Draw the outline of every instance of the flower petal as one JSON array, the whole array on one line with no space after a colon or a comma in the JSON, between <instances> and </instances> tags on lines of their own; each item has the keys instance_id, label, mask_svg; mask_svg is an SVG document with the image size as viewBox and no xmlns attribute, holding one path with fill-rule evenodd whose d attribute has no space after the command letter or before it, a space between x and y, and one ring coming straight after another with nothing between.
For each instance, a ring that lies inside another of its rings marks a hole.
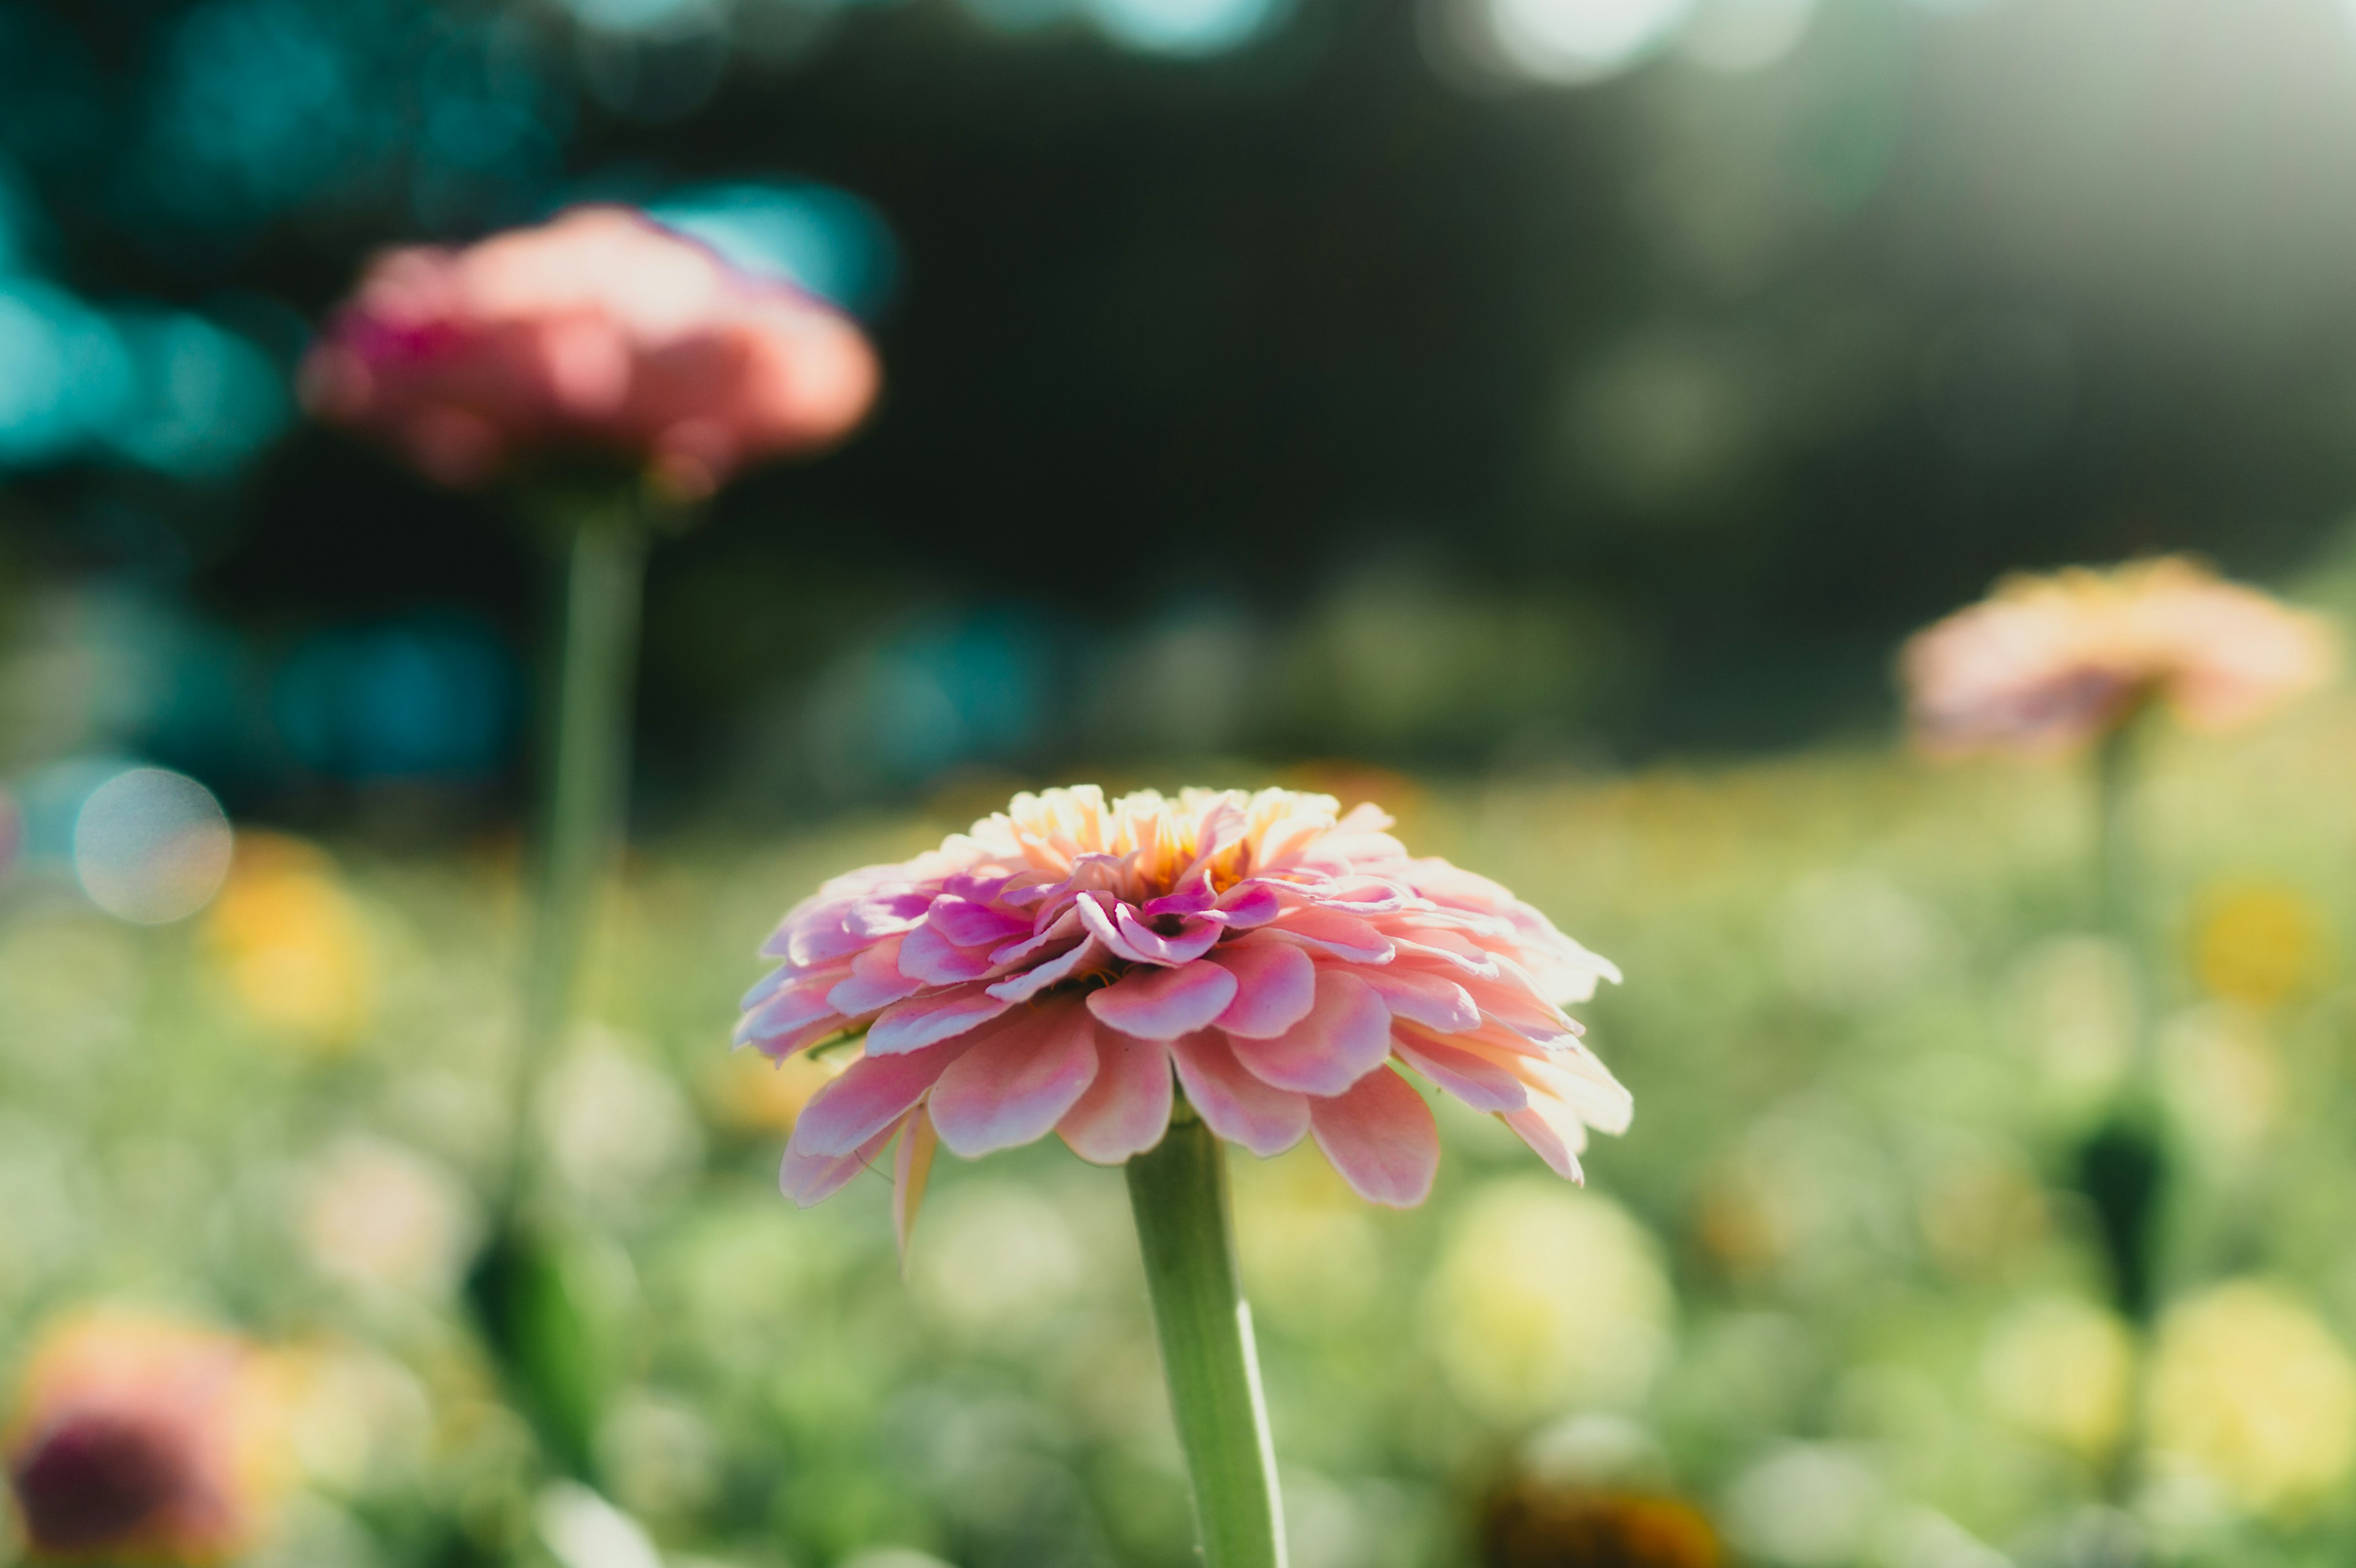
<instances>
[{"instance_id":1,"label":"flower petal","mask_svg":"<svg viewBox=\"0 0 2356 1568\"><path fill-rule=\"evenodd\" d=\"M1098 1067L1095 1080L1057 1125L1066 1143L1082 1158L1101 1165L1118 1164L1157 1145L1168 1127L1173 1099L1169 1047L1160 1041L1140 1039L1100 1026L1094 1031Z\"/></svg>"},{"instance_id":2,"label":"flower petal","mask_svg":"<svg viewBox=\"0 0 2356 1568\"><path fill-rule=\"evenodd\" d=\"M953 895L945 895L933 901L925 923L950 943L961 947L990 947L1032 934L1032 923L1030 918Z\"/></svg>"},{"instance_id":3,"label":"flower petal","mask_svg":"<svg viewBox=\"0 0 2356 1568\"><path fill-rule=\"evenodd\" d=\"M911 1238L927 1181L938 1137L926 1108L920 1104L910 1115L901 1137L894 1158L893 1211L895 1237L904 1279L906 1272Z\"/></svg>"},{"instance_id":4,"label":"flower petal","mask_svg":"<svg viewBox=\"0 0 2356 1568\"><path fill-rule=\"evenodd\" d=\"M1378 964L1389 962L1396 951L1393 941L1369 922L1353 915L1311 904L1288 910L1263 929L1299 941L1354 963Z\"/></svg>"},{"instance_id":5,"label":"flower petal","mask_svg":"<svg viewBox=\"0 0 2356 1568\"><path fill-rule=\"evenodd\" d=\"M978 978L989 974L994 966L988 949L980 947L965 947L955 944L928 923L909 933L903 941L898 960L902 972L927 984L943 985Z\"/></svg>"},{"instance_id":6,"label":"flower petal","mask_svg":"<svg viewBox=\"0 0 2356 1568\"><path fill-rule=\"evenodd\" d=\"M912 995L923 987L923 981L902 973L898 965L902 940L892 936L879 941L854 958L848 976L834 986L826 996L831 1008L848 1017L872 1012Z\"/></svg>"},{"instance_id":7,"label":"flower petal","mask_svg":"<svg viewBox=\"0 0 2356 1568\"><path fill-rule=\"evenodd\" d=\"M1500 1119L1532 1148L1557 1174L1571 1181L1583 1184L1583 1172L1576 1155L1585 1145L1585 1126L1566 1108L1542 1095L1534 1095L1528 1107L1503 1115Z\"/></svg>"},{"instance_id":8,"label":"flower petal","mask_svg":"<svg viewBox=\"0 0 2356 1568\"><path fill-rule=\"evenodd\" d=\"M1400 1061L1472 1108L1483 1113L1504 1113L1520 1110L1529 1103L1530 1092L1524 1081L1498 1061L1480 1052L1416 1034L1410 1029L1397 1032L1392 1048Z\"/></svg>"},{"instance_id":9,"label":"flower petal","mask_svg":"<svg viewBox=\"0 0 2356 1568\"><path fill-rule=\"evenodd\" d=\"M1204 916L1181 916L1181 929L1174 934L1165 936L1143 923L1125 902L1116 908L1114 918L1118 932L1142 962L1176 965L1198 959L1217 943L1223 933L1222 923Z\"/></svg>"},{"instance_id":10,"label":"flower petal","mask_svg":"<svg viewBox=\"0 0 2356 1568\"><path fill-rule=\"evenodd\" d=\"M929 1101L929 1110L943 1145L967 1158L1033 1141L1050 1131L1088 1088L1098 1070L1093 1018L1075 1000L1031 1009L1000 1021L969 1048L941 1078Z\"/></svg>"},{"instance_id":11,"label":"flower petal","mask_svg":"<svg viewBox=\"0 0 2356 1568\"><path fill-rule=\"evenodd\" d=\"M876 1019L865 1040L869 1056L890 1055L916 1051L962 1033L1002 1013L1010 1004L977 982L905 999L888 1008Z\"/></svg>"},{"instance_id":12,"label":"flower petal","mask_svg":"<svg viewBox=\"0 0 2356 1568\"><path fill-rule=\"evenodd\" d=\"M1294 944L1275 941L1244 940L1223 944L1213 950L1207 960L1229 970L1237 978L1237 994L1215 1023L1230 1034L1266 1039L1283 1034L1306 1017L1315 1002L1315 966L1306 952Z\"/></svg>"},{"instance_id":13,"label":"flower petal","mask_svg":"<svg viewBox=\"0 0 2356 1568\"><path fill-rule=\"evenodd\" d=\"M1445 1034L1478 1028L1483 1014L1468 988L1444 976L1396 964L1364 967L1357 976L1373 988L1394 1017L1422 1024Z\"/></svg>"},{"instance_id":14,"label":"flower petal","mask_svg":"<svg viewBox=\"0 0 2356 1568\"><path fill-rule=\"evenodd\" d=\"M1242 1067L1226 1037L1213 1029L1173 1041L1169 1049L1180 1082L1190 1102L1216 1136L1239 1144L1265 1158L1296 1145L1308 1130L1310 1118L1306 1096L1272 1087Z\"/></svg>"},{"instance_id":15,"label":"flower petal","mask_svg":"<svg viewBox=\"0 0 2356 1568\"><path fill-rule=\"evenodd\" d=\"M1096 938L1088 935L1066 953L989 987L989 994L1010 1002L1023 1002L1083 968L1102 960L1103 947Z\"/></svg>"},{"instance_id":16,"label":"flower petal","mask_svg":"<svg viewBox=\"0 0 2356 1568\"><path fill-rule=\"evenodd\" d=\"M894 1125L927 1093L947 1069L967 1051L967 1042L958 1041L912 1054L862 1057L818 1091L796 1121L788 1149L799 1154L824 1156L851 1152Z\"/></svg>"},{"instance_id":17,"label":"flower petal","mask_svg":"<svg viewBox=\"0 0 2356 1568\"><path fill-rule=\"evenodd\" d=\"M831 1155L814 1155L798 1152L789 1147L780 1164L779 1185L782 1194L805 1209L833 1194L865 1169L871 1168L899 1126L894 1123L851 1152Z\"/></svg>"},{"instance_id":18,"label":"flower petal","mask_svg":"<svg viewBox=\"0 0 2356 1568\"><path fill-rule=\"evenodd\" d=\"M1282 1035L1265 1040L1230 1035L1232 1049L1246 1067L1272 1086L1322 1095L1338 1094L1382 1064L1391 1050L1391 1017L1367 985L1344 967L1321 968L1315 976L1315 1000L1309 1014Z\"/></svg>"},{"instance_id":19,"label":"flower petal","mask_svg":"<svg viewBox=\"0 0 2356 1568\"><path fill-rule=\"evenodd\" d=\"M828 994L833 983L830 977L823 976L785 987L740 1020L733 1039L739 1045L752 1040L786 1034L833 1016L835 1010L829 1004Z\"/></svg>"},{"instance_id":20,"label":"flower petal","mask_svg":"<svg viewBox=\"0 0 2356 1568\"><path fill-rule=\"evenodd\" d=\"M1368 1073L1342 1095L1311 1099L1312 1132L1320 1148L1352 1188L1369 1201L1398 1208L1414 1207L1429 1195L1440 1155L1436 1123L1421 1096L1398 1073L1386 1070Z\"/></svg>"},{"instance_id":21,"label":"flower petal","mask_svg":"<svg viewBox=\"0 0 2356 1568\"><path fill-rule=\"evenodd\" d=\"M1174 968L1142 967L1131 970L1111 987L1088 993L1086 1005L1104 1023L1125 1033L1145 1039L1168 1040L1206 1027L1221 1015L1238 992L1237 977L1226 968L1203 960Z\"/></svg>"}]
</instances>

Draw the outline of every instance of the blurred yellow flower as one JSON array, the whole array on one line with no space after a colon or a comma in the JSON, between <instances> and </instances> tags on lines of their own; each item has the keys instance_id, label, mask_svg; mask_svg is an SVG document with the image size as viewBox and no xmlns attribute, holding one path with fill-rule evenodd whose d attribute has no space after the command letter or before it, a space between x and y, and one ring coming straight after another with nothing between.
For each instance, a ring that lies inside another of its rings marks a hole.
<instances>
[{"instance_id":1,"label":"blurred yellow flower","mask_svg":"<svg viewBox=\"0 0 2356 1568\"><path fill-rule=\"evenodd\" d=\"M1484 1502L1479 1529L1483 1568L1717 1568L1726 1558L1715 1531L1698 1510L1677 1498L1558 1487L1526 1481L1501 1489Z\"/></svg>"},{"instance_id":2,"label":"blurred yellow flower","mask_svg":"<svg viewBox=\"0 0 2356 1568\"><path fill-rule=\"evenodd\" d=\"M753 1051L735 1051L705 1065L701 1077L702 1097L708 1115L722 1126L743 1133L789 1133L805 1104L849 1063L848 1052L800 1053L779 1062Z\"/></svg>"},{"instance_id":3,"label":"blurred yellow flower","mask_svg":"<svg viewBox=\"0 0 2356 1568\"><path fill-rule=\"evenodd\" d=\"M2329 958L2329 936L2324 914L2312 900L2295 888L2269 882L2239 882L2211 887L2201 898L2191 941L2193 967L2202 986L2214 996L2261 1008L2274 1006L2313 987L2322 976Z\"/></svg>"},{"instance_id":4,"label":"blurred yellow flower","mask_svg":"<svg viewBox=\"0 0 2356 1568\"><path fill-rule=\"evenodd\" d=\"M328 856L315 847L290 837L252 831L240 836L228 878L206 917L205 934L231 995L249 1014L264 1026L310 1049L332 1052L347 1048L365 1028L373 1010L377 987L373 956L360 916Z\"/></svg>"},{"instance_id":5,"label":"blurred yellow flower","mask_svg":"<svg viewBox=\"0 0 2356 1568\"><path fill-rule=\"evenodd\" d=\"M1427 1289L1424 1306L1443 1370L1459 1395L1481 1413L1499 1420L1526 1420L1555 1413L1569 1403L1622 1405L1641 1398L1668 1350L1674 1300L1654 1239L1609 1199L1532 1179L1494 1182L1468 1202Z\"/></svg>"},{"instance_id":6,"label":"blurred yellow flower","mask_svg":"<svg viewBox=\"0 0 2356 1568\"><path fill-rule=\"evenodd\" d=\"M2068 1296L2051 1296L2029 1302L2008 1314L1996 1327L1982 1364L1982 1383L1996 1412L2015 1427L2094 1462L2110 1454L2123 1434L2133 1392L2136 1349L2126 1327L2113 1314L2089 1302Z\"/></svg>"},{"instance_id":7,"label":"blurred yellow flower","mask_svg":"<svg viewBox=\"0 0 2356 1568\"><path fill-rule=\"evenodd\" d=\"M254 1543L284 1477L276 1389L266 1360L255 1348L231 1336L163 1318L91 1311L62 1321L38 1341L23 1371L19 1399L5 1439L8 1477L32 1556L40 1561L133 1561L167 1564L209 1564L236 1556Z\"/></svg>"},{"instance_id":8,"label":"blurred yellow flower","mask_svg":"<svg viewBox=\"0 0 2356 1568\"><path fill-rule=\"evenodd\" d=\"M2215 1287L2171 1310L2160 1327L2150 1397L2151 1442L2163 1462L2191 1469L2210 1478L2238 1504L2254 1511L2293 1513L2340 1490L2356 1469L2356 1362L2307 1306L2277 1287L2247 1279Z\"/></svg>"}]
</instances>

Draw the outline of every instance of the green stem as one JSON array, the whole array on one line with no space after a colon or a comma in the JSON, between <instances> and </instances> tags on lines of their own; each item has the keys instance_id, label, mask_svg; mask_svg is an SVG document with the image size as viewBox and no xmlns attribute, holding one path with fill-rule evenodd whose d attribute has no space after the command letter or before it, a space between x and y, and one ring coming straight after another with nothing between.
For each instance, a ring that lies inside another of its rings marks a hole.
<instances>
[{"instance_id":1,"label":"green stem","mask_svg":"<svg viewBox=\"0 0 2356 1568\"><path fill-rule=\"evenodd\" d=\"M499 1219L511 1221L529 1181L529 1105L540 1067L562 1036L569 1021L599 885L607 873L619 840L626 788L629 720L637 644L647 529L637 506L627 503L584 510L568 529L561 641L552 718L545 746L537 833L533 923L524 995L523 1029L509 1083L509 1159L499 1196Z\"/></svg>"},{"instance_id":2,"label":"green stem","mask_svg":"<svg viewBox=\"0 0 2356 1568\"><path fill-rule=\"evenodd\" d=\"M1225 1147L1183 1101L1159 1147L1127 1162L1128 1181L1177 1429L1193 1483L1197 1529L1206 1568L1284 1568L1286 1559L1272 1445L1260 1385L1248 1304L1242 1297L1233 1242Z\"/></svg>"}]
</instances>

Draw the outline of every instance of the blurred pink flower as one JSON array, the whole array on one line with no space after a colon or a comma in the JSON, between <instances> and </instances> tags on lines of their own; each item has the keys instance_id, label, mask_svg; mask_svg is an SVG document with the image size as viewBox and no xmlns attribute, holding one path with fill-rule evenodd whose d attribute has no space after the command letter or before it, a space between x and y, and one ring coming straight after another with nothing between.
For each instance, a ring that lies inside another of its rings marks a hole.
<instances>
[{"instance_id":1,"label":"blurred pink flower","mask_svg":"<svg viewBox=\"0 0 2356 1568\"><path fill-rule=\"evenodd\" d=\"M169 1563L209 1563L236 1555L253 1542L269 1479L266 1377L258 1352L236 1339L172 1322L93 1314L63 1323L37 1347L25 1370L17 1410L6 1437L8 1474L32 1553L42 1561L149 1561Z\"/></svg>"},{"instance_id":2,"label":"blurred pink flower","mask_svg":"<svg viewBox=\"0 0 2356 1568\"><path fill-rule=\"evenodd\" d=\"M304 400L315 414L382 436L437 481L467 486L551 449L602 450L644 463L658 479L683 496L706 495L752 460L824 447L847 434L868 411L880 384L877 359L860 329L835 310L791 287L737 273L707 249L626 208L590 207L459 250L410 247L378 258L305 364Z\"/></svg>"},{"instance_id":3,"label":"blurred pink flower","mask_svg":"<svg viewBox=\"0 0 2356 1568\"><path fill-rule=\"evenodd\" d=\"M936 1141L969 1158L1056 1133L1086 1160L1117 1164L1158 1144L1173 1112L1173 1076L1212 1131L1267 1157L1312 1136L1349 1184L1373 1202L1409 1207L1428 1195L1440 1151L1432 1112L1394 1065L1412 1070L1477 1110L1497 1115L1561 1175L1577 1180L1586 1129L1623 1130L1631 1097L1585 1046L1559 1004L1587 999L1613 969L1499 885L1436 859L1410 859L1372 805L1341 815L1333 797L1282 790L1133 794L1109 804L1094 785L1028 795L919 859L838 877L790 912L763 952L786 962L747 995L738 1039L779 1060L847 1031L866 1030L862 1055L814 1097L797 1123L780 1174L784 1191L806 1206L837 1190L899 1136L895 1213L904 1243Z\"/></svg>"},{"instance_id":4,"label":"blurred pink flower","mask_svg":"<svg viewBox=\"0 0 2356 1568\"><path fill-rule=\"evenodd\" d=\"M2193 560L2168 557L2104 570L2072 569L2049 575L2008 577L1987 599L1918 633L1902 651L1901 665L1918 743L1934 755L1988 751L2053 752L2083 746L2115 730L2150 701L2162 701L2196 728L2220 731L2243 725L2328 679L2336 663L2337 644L2329 626L2254 589L2224 581Z\"/></svg>"}]
</instances>

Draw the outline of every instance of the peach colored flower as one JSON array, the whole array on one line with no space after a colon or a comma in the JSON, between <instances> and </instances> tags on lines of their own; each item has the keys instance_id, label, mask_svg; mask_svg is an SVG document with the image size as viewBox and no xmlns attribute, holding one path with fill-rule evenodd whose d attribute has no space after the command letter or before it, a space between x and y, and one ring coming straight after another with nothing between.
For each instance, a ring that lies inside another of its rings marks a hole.
<instances>
[{"instance_id":1,"label":"peach colored flower","mask_svg":"<svg viewBox=\"0 0 2356 1568\"><path fill-rule=\"evenodd\" d=\"M2181 558L2164 558L2103 570L2083 569L2007 578L1989 597L1916 634L1901 654L1917 741L1934 755L1987 751L2051 752L2083 746L2115 729L2147 703L2162 701L2195 728L2222 731L2246 723L2327 679L2336 662L2336 641L2326 624L2251 588L2222 581L2201 565Z\"/></svg>"},{"instance_id":2,"label":"peach colored flower","mask_svg":"<svg viewBox=\"0 0 2356 1568\"><path fill-rule=\"evenodd\" d=\"M209 1563L239 1554L254 1540L267 1488L265 1380L256 1350L234 1338L163 1320L93 1314L69 1320L44 1339L26 1365L17 1411L5 1440L9 1477L32 1553L46 1561L141 1560L172 1563Z\"/></svg>"},{"instance_id":3,"label":"peach colored flower","mask_svg":"<svg viewBox=\"0 0 2356 1568\"><path fill-rule=\"evenodd\" d=\"M749 461L826 446L843 436L866 414L880 384L876 357L858 328L836 311L798 290L739 274L707 249L626 208L590 207L459 250L410 247L378 258L303 368L305 402L316 415L381 436L441 483L473 485L527 458L564 448L605 451L639 462L680 494L706 495Z\"/></svg>"},{"instance_id":4,"label":"peach colored flower","mask_svg":"<svg viewBox=\"0 0 2356 1568\"><path fill-rule=\"evenodd\" d=\"M1347 1181L1371 1201L1408 1207L1428 1194L1440 1152L1432 1113L1395 1066L1412 1070L1477 1110L1496 1114L1560 1174L1576 1180L1587 1128L1622 1131L1632 1103L1561 1009L1618 973L1497 884L1435 859L1410 859L1371 805L1341 815L1333 797L1282 790L1135 794L1112 802L1083 786L1024 795L926 856L837 878L788 913L763 953L785 963L747 994L738 1038L778 1060L841 1034L864 1029L863 1053L802 1111L783 1161L782 1188L804 1206L834 1192L901 1136L894 1176L903 1242L936 1141L969 1158L1057 1132L1083 1159L1114 1165L1157 1145L1173 1114L1173 1077L1212 1131L1267 1157L1312 1136Z\"/></svg>"}]
</instances>

